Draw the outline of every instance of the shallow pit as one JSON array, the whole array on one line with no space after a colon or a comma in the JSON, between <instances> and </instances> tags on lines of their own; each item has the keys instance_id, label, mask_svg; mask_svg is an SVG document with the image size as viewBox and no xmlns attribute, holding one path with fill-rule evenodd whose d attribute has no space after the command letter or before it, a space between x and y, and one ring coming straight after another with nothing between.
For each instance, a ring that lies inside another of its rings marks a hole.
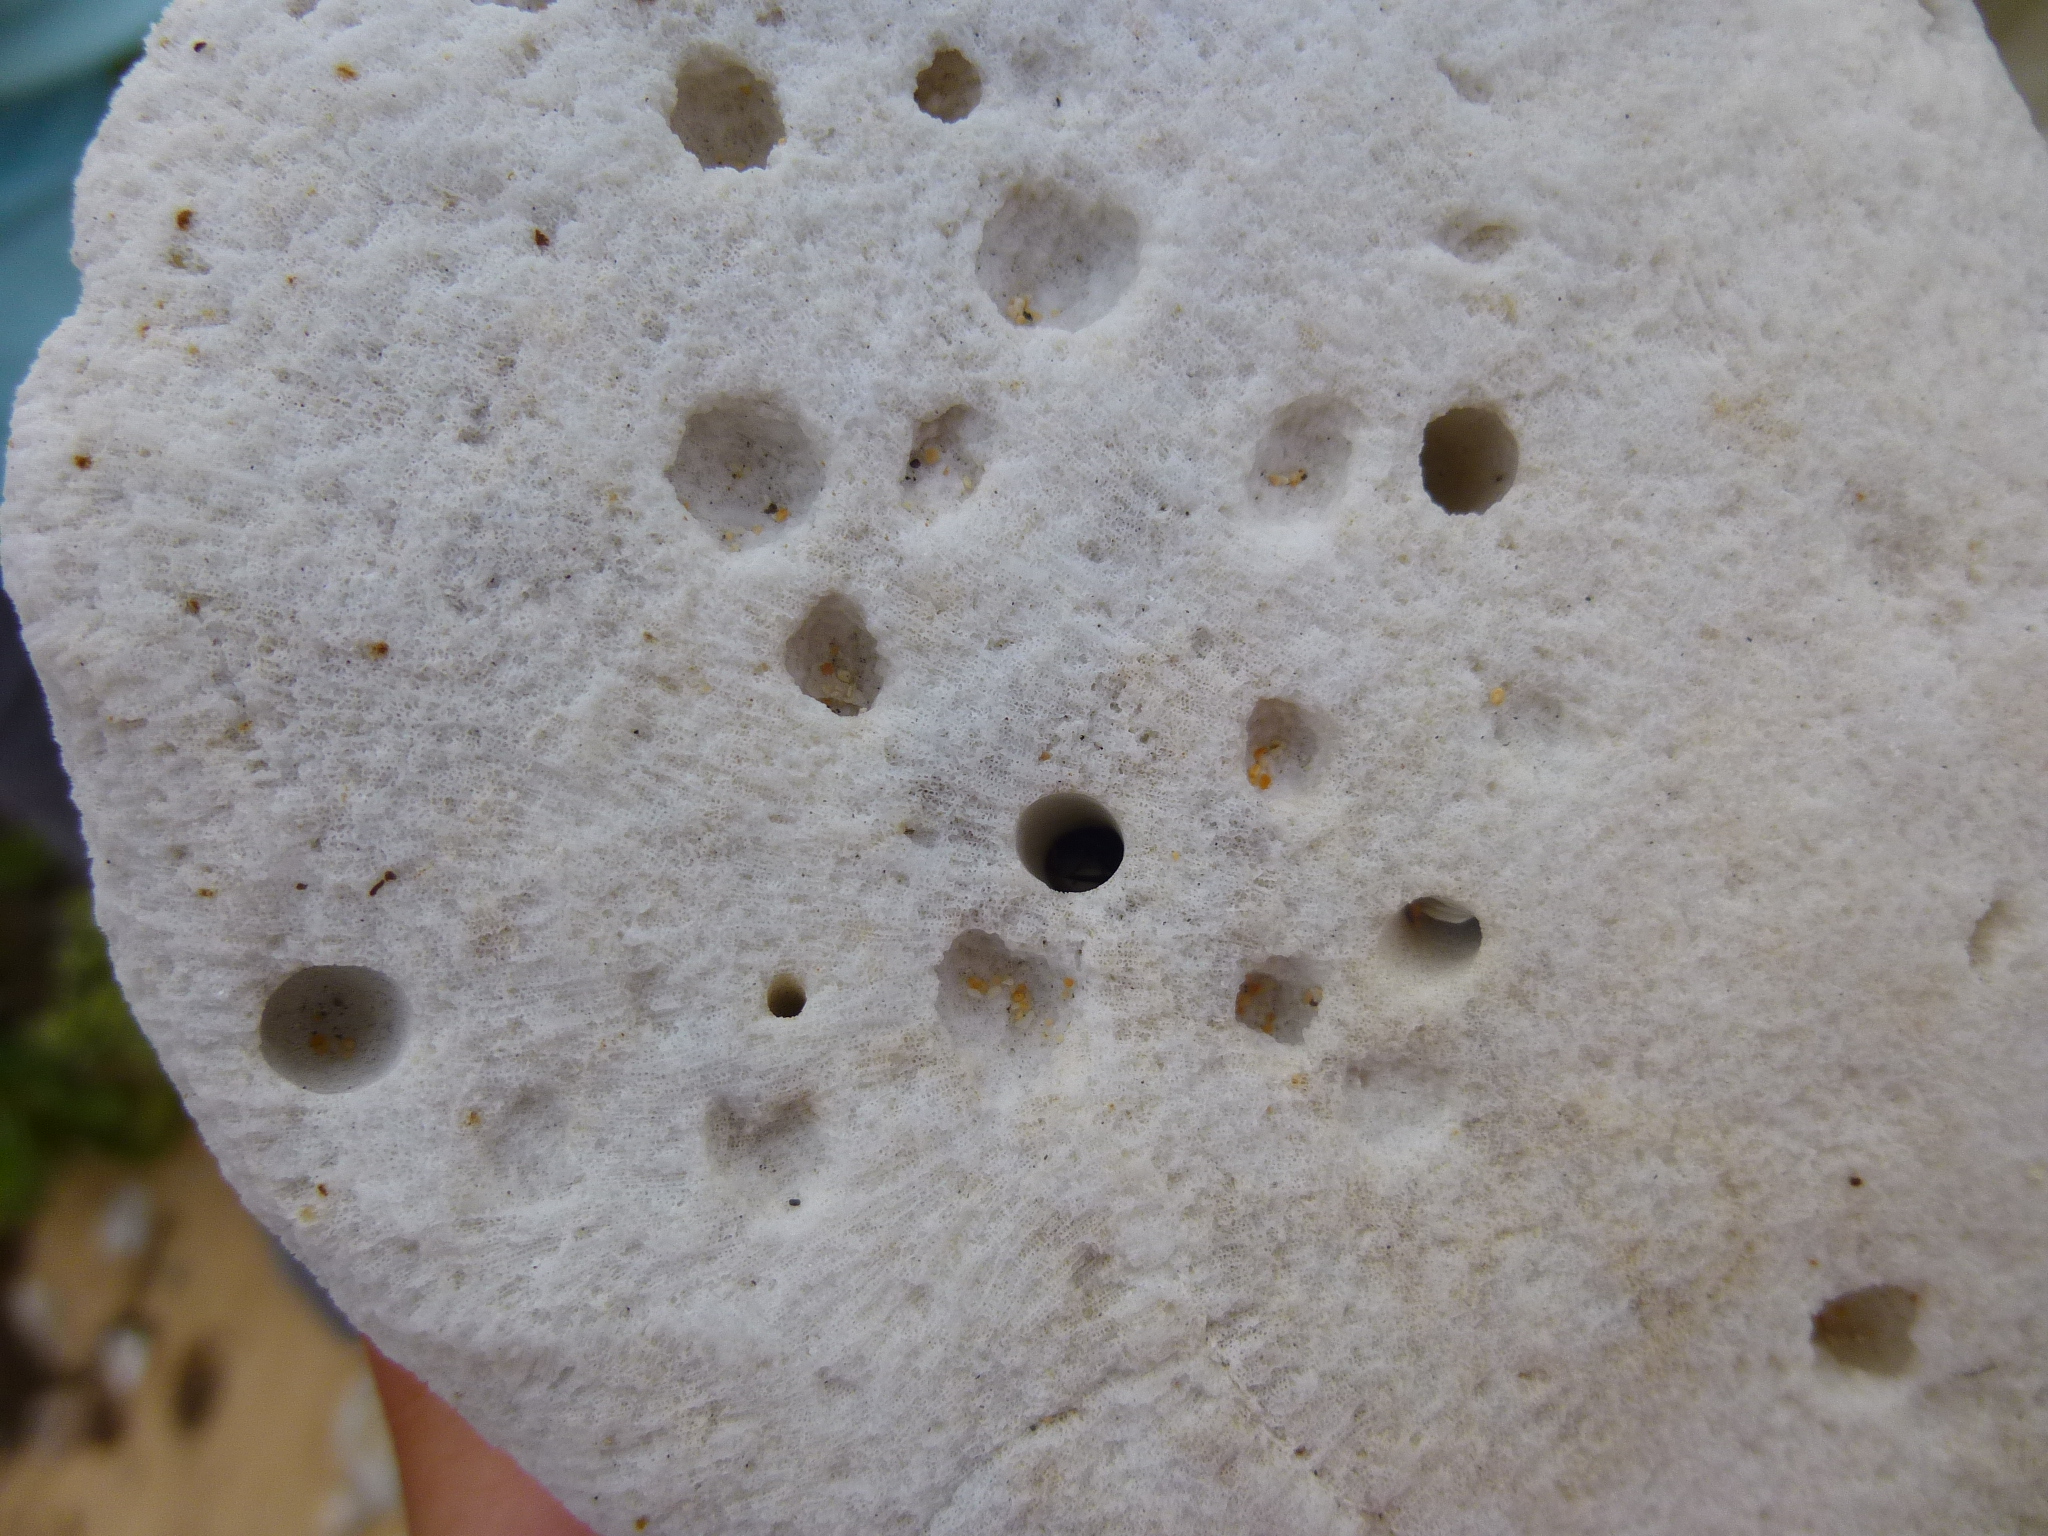
<instances>
[{"instance_id":1,"label":"shallow pit","mask_svg":"<svg viewBox=\"0 0 2048 1536\"><path fill-rule=\"evenodd\" d=\"M871 707L880 692L884 672L875 640L857 603L835 592L818 600L784 646L785 667L802 692L840 716L858 715Z\"/></svg>"},{"instance_id":2,"label":"shallow pit","mask_svg":"<svg viewBox=\"0 0 2048 1536\"><path fill-rule=\"evenodd\" d=\"M1109 881L1120 867L1124 856L1123 837L1113 817L1101 803L1083 794L1063 792L1040 797L1021 814L1016 829L1016 845L1021 861L1035 877L1055 891L1074 893L1093 891Z\"/></svg>"},{"instance_id":3,"label":"shallow pit","mask_svg":"<svg viewBox=\"0 0 2048 1536\"><path fill-rule=\"evenodd\" d=\"M1341 492L1349 471L1355 415L1347 406L1330 397L1308 397L1293 401L1276 412L1255 454L1250 479L1252 501L1276 509L1305 509L1330 505Z\"/></svg>"},{"instance_id":4,"label":"shallow pit","mask_svg":"<svg viewBox=\"0 0 2048 1536\"><path fill-rule=\"evenodd\" d=\"M716 531L729 548L774 541L805 516L825 484L822 457L796 413L775 399L760 397L722 397L701 405L689 416L667 476L687 512Z\"/></svg>"},{"instance_id":5,"label":"shallow pit","mask_svg":"<svg viewBox=\"0 0 2048 1536\"><path fill-rule=\"evenodd\" d=\"M1919 1308L1918 1294L1898 1285L1879 1284L1831 1298L1812 1318L1812 1343L1823 1358L1844 1368L1887 1377L1903 1375L1912 1368L1918 1355L1911 1334Z\"/></svg>"},{"instance_id":6,"label":"shallow pit","mask_svg":"<svg viewBox=\"0 0 2048 1536\"><path fill-rule=\"evenodd\" d=\"M1139 235L1135 217L1106 198L1087 203L1064 187L1043 183L1017 186L986 224L977 258L977 276L999 311L1015 326L1077 331L1108 313L1137 274Z\"/></svg>"},{"instance_id":7,"label":"shallow pit","mask_svg":"<svg viewBox=\"0 0 2048 1536\"><path fill-rule=\"evenodd\" d=\"M2019 926L2010 902L2002 898L1991 902L1973 926L1967 947L1971 967L1981 969L1991 966L2004 944Z\"/></svg>"},{"instance_id":8,"label":"shallow pit","mask_svg":"<svg viewBox=\"0 0 2048 1536\"><path fill-rule=\"evenodd\" d=\"M928 115L947 123L957 122L969 115L979 103L982 90L981 74L975 64L956 48L939 49L916 78L914 97L917 106Z\"/></svg>"},{"instance_id":9,"label":"shallow pit","mask_svg":"<svg viewBox=\"0 0 2048 1536\"><path fill-rule=\"evenodd\" d=\"M980 481L984 467L988 429L982 413L960 403L920 422L915 429L903 479L904 499L912 507L936 514L971 494Z\"/></svg>"},{"instance_id":10,"label":"shallow pit","mask_svg":"<svg viewBox=\"0 0 2048 1536\"><path fill-rule=\"evenodd\" d=\"M1322 1002L1322 991L1297 962L1281 957L1270 957L1245 973L1234 1002L1234 1018L1248 1028L1286 1045L1300 1045Z\"/></svg>"},{"instance_id":11,"label":"shallow pit","mask_svg":"<svg viewBox=\"0 0 2048 1536\"><path fill-rule=\"evenodd\" d=\"M785 127L772 86L731 55L706 52L688 60L677 75L675 104L669 115L669 124L684 146L705 169L728 168L743 171L765 167L772 150L785 136Z\"/></svg>"},{"instance_id":12,"label":"shallow pit","mask_svg":"<svg viewBox=\"0 0 2048 1536\"><path fill-rule=\"evenodd\" d=\"M1510 222L1465 213L1446 221L1438 233L1438 244L1463 261L1475 263L1491 262L1506 254L1520 236L1517 230Z\"/></svg>"},{"instance_id":13,"label":"shallow pit","mask_svg":"<svg viewBox=\"0 0 2048 1536\"><path fill-rule=\"evenodd\" d=\"M1245 771L1248 782L1258 791L1284 794L1301 787L1315 758L1318 744L1316 734L1299 705L1285 698L1265 698L1256 702L1247 720L1245 736Z\"/></svg>"},{"instance_id":14,"label":"shallow pit","mask_svg":"<svg viewBox=\"0 0 2048 1536\"><path fill-rule=\"evenodd\" d=\"M304 1090L326 1093L344 1092L361 1087L388 1072L403 1050L408 1016L400 988L380 971L358 966L312 966L294 972L271 993L260 1016L259 1037L263 1057L280 1076Z\"/></svg>"},{"instance_id":15,"label":"shallow pit","mask_svg":"<svg viewBox=\"0 0 2048 1536\"><path fill-rule=\"evenodd\" d=\"M1449 514L1482 513L1498 503L1513 486L1519 463L1518 442L1499 413L1489 406L1456 407L1431 421L1426 429L1419 461L1424 488L1433 501Z\"/></svg>"},{"instance_id":16,"label":"shallow pit","mask_svg":"<svg viewBox=\"0 0 2048 1536\"><path fill-rule=\"evenodd\" d=\"M825 1148L818 1108L809 1090L769 1096L727 1095L715 1098L704 1112L703 1137L706 1156L731 1190L755 1201L787 1201L792 1189L801 1189L823 1163Z\"/></svg>"},{"instance_id":17,"label":"shallow pit","mask_svg":"<svg viewBox=\"0 0 2048 1536\"><path fill-rule=\"evenodd\" d=\"M1076 979L1071 967L1061 969L1050 956L1032 957L1013 950L993 933L972 928L957 935L937 965L939 1016L962 1045L977 1051L1006 1052L1048 1044L1057 1039L1059 1026L1075 996Z\"/></svg>"}]
</instances>

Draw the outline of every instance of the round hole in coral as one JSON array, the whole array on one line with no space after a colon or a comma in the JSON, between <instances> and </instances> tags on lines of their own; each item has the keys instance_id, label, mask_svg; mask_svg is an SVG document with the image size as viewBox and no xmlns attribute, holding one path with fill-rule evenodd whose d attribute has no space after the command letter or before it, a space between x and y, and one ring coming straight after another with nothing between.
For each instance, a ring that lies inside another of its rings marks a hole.
<instances>
[{"instance_id":1,"label":"round hole in coral","mask_svg":"<svg viewBox=\"0 0 2048 1536\"><path fill-rule=\"evenodd\" d=\"M977 275L998 311L1014 326L1077 331L1108 313L1132 282L1138 269L1140 240L1138 222L1128 210L1104 198L1088 203L1077 193L1055 183L1016 185L986 224L977 258Z\"/></svg>"},{"instance_id":2,"label":"round hole in coral","mask_svg":"<svg viewBox=\"0 0 2048 1536\"><path fill-rule=\"evenodd\" d=\"M1518 442L1498 412L1489 407L1470 406L1454 408L1428 423L1419 459L1424 488L1434 502L1448 513L1480 513L1498 503L1513 485L1519 462Z\"/></svg>"},{"instance_id":3,"label":"round hole in coral","mask_svg":"<svg viewBox=\"0 0 2048 1536\"><path fill-rule=\"evenodd\" d=\"M686 148L705 169L730 168L741 171L765 167L772 150L784 136L784 123L771 85L733 57L707 52L689 60L677 75L675 103L668 123Z\"/></svg>"},{"instance_id":4,"label":"round hole in coral","mask_svg":"<svg viewBox=\"0 0 2048 1536\"><path fill-rule=\"evenodd\" d=\"M947 48L938 51L916 78L914 100L921 111L943 122L954 123L969 115L980 102L982 84L980 72L973 62L957 49Z\"/></svg>"},{"instance_id":5,"label":"round hole in coral","mask_svg":"<svg viewBox=\"0 0 2048 1536\"><path fill-rule=\"evenodd\" d=\"M1917 1353L1911 1334L1919 1308L1919 1295L1898 1285L1880 1284L1831 1298L1812 1318L1812 1340L1818 1352L1837 1366L1883 1376L1899 1376L1912 1369Z\"/></svg>"},{"instance_id":6,"label":"round hole in coral","mask_svg":"<svg viewBox=\"0 0 2048 1536\"><path fill-rule=\"evenodd\" d=\"M799 977L789 973L780 973L771 980L767 989L766 1001L769 1012L776 1018L794 1018L802 1012L807 1002L807 993Z\"/></svg>"},{"instance_id":7,"label":"round hole in coral","mask_svg":"<svg viewBox=\"0 0 2048 1536\"><path fill-rule=\"evenodd\" d=\"M800 524L825 485L823 457L795 411L775 398L721 396L703 403L689 415L667 475L685 510L716 533L728 550L780 539L791 527Z\"/></svg>"},{"instance_id":8,"label":"round hole in coral","mask_svg":"<svg viewBox=\"0 0 2048 1536\"><path fill-rule=\"evenodd\" d=\"M1425 896L1404 905L1397 924L1404 949L1412 959L1433 966L1459 965L1470 961L1479 951L1482 940L1481 920L1468 907L1440 896Z\"/></svg>"},{"instance_id":9,"label":"round hole in coral","mask_svg":"<svg viewBox=\"0 0 2048 1536\"><path fill-rule=\"evenodd\" d=\"M361 966L312 966L295 971L271 993L263 1008L259 1029L261 1053L278 1075L306 1090L326 1093L350 1091L377 1079L393 1065L403 1049L408 1015L400 988L380 972Z\"/></svg>"},{"instance_id":10,"label":"round hole in coral","mask_svg":"<svg viewBox=\"0 0 2048 1536\"><path fill-rule=\"evenodd\" d=\"M882 683L883 671L876 643L857 604L839 594L829 594L818 601L784 646L785 668L803 692L840 716L861 714L874 703Z\"/></svg>"},{"instance_id":11,"label":"round hole in coral","mask_svg":"<svg viewBox=\"0 0 2048 1536\"><path fill-rule=\"evenodd\" d=\"M1108 810L1093 798L1070 791L1040 797L1021 814L1016 829L1016 848L1025 867L1044 884L1057 891L1074 893L1095 890L1113 877L1123 861L1124 845L1120 830Z\"/></svg>"}]
</instances>

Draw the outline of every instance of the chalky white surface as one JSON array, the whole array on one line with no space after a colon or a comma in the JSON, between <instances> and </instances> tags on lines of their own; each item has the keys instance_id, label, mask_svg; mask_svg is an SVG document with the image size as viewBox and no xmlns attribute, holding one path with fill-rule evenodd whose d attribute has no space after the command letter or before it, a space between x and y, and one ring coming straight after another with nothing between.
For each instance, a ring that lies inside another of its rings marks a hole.
<instances>
[{"instance_id":1,"label":"chalky white surface","mask_svg":"<svg viewBox=\"0 0 2048 1536\"><path fill-rule=\"evenodd\" d=\"M80 189L84 306L47 347L15 413L2 551L75 779L121 980L234 1183L359 1321L602 1532L2006 1531L2048 1518L2048 1003L2043 1003L2048 157L1962 0L1427 4L711 3L177 0L119 97ZM345 1093L307 1093L265 1063L256 1024L270 990L309 964L374 967L405 992L411 1034L388 1074ZM818 450L816 498L758 535L686 512L667 474L693 411L727 400L774 400ZM710 48L771 81L787 135L760 170L701 169L667 125L678 69ZM1013 326L986 275L1030 244L997 218L1016 190L1135 243L1060 278L1076 312ZM1123 826L1126 863L1099 891L1055 894L1018 863L1017 814L1056 789L1096 796ZM1449 517L1423 494L1416 453L1433 416L1491 405L1520 442L1514 488L1485 514ZM831 593L858 607L883 670L872 708L841 716L796 687L790 634ZM1880 1377L1817 1352L1810 1318L1831 1297L1885 1283L1919 1296L1910 1370ZM1252 474L1276 415L1305 399L1350 428L1340 491L1288 500ZM1020 1032L942 972L963 933L1075 986ZM1319 742L1308 774L1261 792L1247 779L1245 721L1260 699L1292 700ZM1242 976L1278 957L1324 992L1298 1046L1232 1017ZM1404 960L1399 909L1432 894L1478 911L1485 945L1462 969ZM903 483L919 423L966 404L979 477ZM979 65L981 105L952 125L918 111L912 82L941 45ZM785 970L809 991L800 1017L771 1017L763 988Z\"/></svg>"}]
</instances>

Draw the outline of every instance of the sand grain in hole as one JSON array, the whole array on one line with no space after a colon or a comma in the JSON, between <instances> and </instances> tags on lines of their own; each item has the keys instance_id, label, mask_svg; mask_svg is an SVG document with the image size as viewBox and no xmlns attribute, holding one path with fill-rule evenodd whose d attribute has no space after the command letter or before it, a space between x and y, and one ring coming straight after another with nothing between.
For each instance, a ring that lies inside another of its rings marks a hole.
<instances>
[{"instance_id":1,"label":"sand grain in hole","mask_svg":"<svg viewBox=\"0 0 2048 1536\"><path fill-rule=\"evenodd\" d=\"M1248 717L1245 736L1245 774L1252 787L1262 792L1275 791L1284 794L1301 786L1317 753L1317 736L1299 706L1289 699L1267 698L1257 701Z\"/></svg>"},{"instance_id":2,"label":"sand grain in hole","mask_svg":"<svg viewBox=\"0 0 2048 1536\"><path fill-rule=\"evenodd\" d=\"M1340 495L1347 476L1352 452L1353 412L1343 402L1327 397L1308 397L1291 402L1275 413L1255 455L1249 482L1252 501L1279 510L1299 510L1330 505Z\"/></svg>"},{"instance_id":3,"label":"sand grain in hole","mask_svg":"<svg viewBox=\"0 0 2048 1536\"><path fill-rule=\"evenodd\" d=\"M1014 951L997 936L983 930L967 930L956 937L937 966L939 1018L963 1045L979 1053L1010 1054L1055 1043L1062 1020L1075 996L1076 979L1071 969L1061 969L1048 957L1033 957Z\"/></svg>"}]
</instances>

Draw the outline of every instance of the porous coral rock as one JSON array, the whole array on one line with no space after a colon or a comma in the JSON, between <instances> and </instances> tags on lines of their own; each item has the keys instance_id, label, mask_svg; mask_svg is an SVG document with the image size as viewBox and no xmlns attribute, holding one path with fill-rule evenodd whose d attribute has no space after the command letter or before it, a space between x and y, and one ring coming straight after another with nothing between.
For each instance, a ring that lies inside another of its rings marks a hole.
<instances>
[{"instance_id":1,"label":"porous coral rock","mask_svg":"<svg viewBox=\"0 0 2048 1536\"><path fill-rule=\"evenodd\" d=\"M120 94L79 191L83 307L47 346L14 417L3 553L76 784L120 978L235 1186L365 1327L602 1531L1992 1531L2043 1521L2048 1034L2043 1028L2048 157L1962 0L1337 5L383 0L176 0ZM1235 1007L1255 977L1316 995L1269 1034ZM932 108L918 85L950 50L979 82Z\"/></svg>"}]
</instances>

